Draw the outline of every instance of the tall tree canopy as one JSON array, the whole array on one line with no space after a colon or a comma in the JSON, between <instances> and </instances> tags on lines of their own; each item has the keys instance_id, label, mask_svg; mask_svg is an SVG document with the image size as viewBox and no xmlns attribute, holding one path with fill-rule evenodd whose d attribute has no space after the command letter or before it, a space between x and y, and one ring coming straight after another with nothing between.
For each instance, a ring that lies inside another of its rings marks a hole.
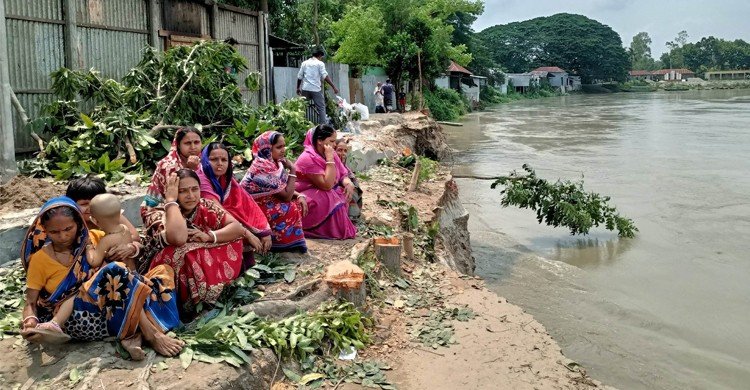
<instances>
[{"instance_id":1,"label":"tall tree canopy","mask_svg":"<svg viewBox=\"0 0 750 390\"><path fill-rule=\"evenodd\" d=\"M351 0L348 4L342 18L331 25L331 36L327 43L336 54L334 60L361 65L376 65L383 66L392 78L398 81L409 79L416 80L419 76L419 65L421 59L421 73L427 79L433 79L444 72L450 59L462 65L468 65L472 58L467 47L472 38L471 24L477 15L483 13L483 2L479 0Z\"/></svg>"},{"instance_id":2,"label":"tall tree canopy","mask_svg":"<svg viewBox=\"0 0 750 390\"><path fill-rule=\"evenodd\" d=\"M555 15L490 27L479 33L494 61L510 72L526 72L540 66L558 66L572 73L580 75L584 83L600 80L624 80L630 67L630 61L627 53L623 47L620 36L608 26L581 15L563 13Z\"/></svg>"},{"instance_id":3,"label":"tall tree canopy","mask_svg":"<svg viewBox=\"0 0 750 390\"><path fill-rule=\"evenodd\" d=\"M640 32L633 37L633 38L628 51L632 64L632 69L639 70L652 70L656 69L656 63L652 57L651 52L651 46L652 40L647 32Z\"/></svg>"},{"instance_id":4,"label":"tall tree canopy","mask_svg":"<svg viewBox=\"0 0 750 390\"><path fill-rule=\"evenodd\" d=\"M750 43L740 39L732 41L721 39L711 36L702 38L699 42L689 43L674 48L663 56L666 59L671 58L680 60L679 66L688 68L699 74L712 70L723 70L746 69L750 68Z\"/></svg>"}]
</instances>

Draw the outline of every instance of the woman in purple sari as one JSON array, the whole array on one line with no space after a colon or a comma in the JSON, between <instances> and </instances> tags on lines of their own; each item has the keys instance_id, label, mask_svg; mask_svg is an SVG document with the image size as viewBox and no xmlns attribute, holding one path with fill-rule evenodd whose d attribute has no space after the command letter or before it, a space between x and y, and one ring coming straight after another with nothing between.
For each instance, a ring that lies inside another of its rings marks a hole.
<instances>
[{"instance_id":1,"label":"woman in purple sari","mask_svg":"<svg viewBox=\"0 0 750 390\"><path fill-rule=\"evenodd\" d=\"M336 239L350 239L356 236L357 230L348 216L348 204L356 190L354 185L348 176L348 171L335 152L336 130L327 125L319 125L308 131L304 143L304 151L295 163L298 177L296 188L298 192L306 196L308 204L308 213L302 220L305 236L311 238Z\"/></svg>"}]
</instances>

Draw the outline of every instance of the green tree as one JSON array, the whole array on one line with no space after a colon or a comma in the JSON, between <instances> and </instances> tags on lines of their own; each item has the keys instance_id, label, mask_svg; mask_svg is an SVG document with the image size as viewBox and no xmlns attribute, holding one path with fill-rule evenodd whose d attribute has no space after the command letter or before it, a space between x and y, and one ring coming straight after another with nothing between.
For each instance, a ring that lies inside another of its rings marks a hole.
<instances>
[{"instance_id":1,"label":"green tree","mask_svg":"<svg viewBox=\"0 0 750 390\"><path fill-rule=\"evenodd\" d=\"M525 21L493 26L479 33L495 63L512 72L526 72L540 66L558 66L572 73L580 75L584 84L597 80L624 80L630 67L630 60L619 35L608 26L581 15L562 13L546 17L541 17Z\"/></svg>"},{"instance_id":2,"label":"green tree","mask_svg":"<svg viewBox=\"0 0 750 390\"><path fill-rule=\"evenodd\" d=\"M661 58L661 62L671 68L682 68L685 66L684 62L684 58L680 49L686 44L689 36L686 30L681 30L673 41L669 41L665 43L666 47L670 50L667 52L662 54Z\"/></svg>"},{"instance_id":3,"label":"green tree","mask_svg":"<svg viewBox=\"0 0 750 390\"><path fill-rule=\"evenodd\" d=\"M640 32L634 36L629 48L628 51L632 64L632 69L641 70L651 70L655 69L655 62L651 55L651 46L652 41L647 32Z\"/></svg>"},{"instance_id":4,"label":"green tree","mask_svg":"<svg viewBox=\"0 0 750 390\"><path fill-rule=\"evenodd\" d=\"M468 65L472 57L465 42L471 42L471 31L470 24L483 10L483 2L475 0L373 0L365 2L360 0L347 7L343 17L332 25L331 37L326 41L336 53L336 57L354 64L383 66L394 81L398 82L409 79L414 80L418 79L420 72L425 79L431 80L444 72L450 59L462 65ZM378 23L382 28L373 29L373 19L381 18ZM457 25L461 31L454 35Z\"/></svg>"},{"instance_id":5,"label":"green tree","mask_svg":"<svg viewBox=\"0 0 750 390\"><path fill-rule=\"evenodd\" d=\"M380 63L379 54L385 33L383 14L376 7L365 7L361 5L355 5L338 21L332 23L332 37L329 41L333 46L338 47L333 60L352 65L367 65Z\"/></svg>"},{"instance_id":6,"label":"green tree","mask_svg":"<svg viewBox=\"0 0 750 390\"><path fill-rule=\"evenodd\" d=\"M678 57L683 59L684 66L700 74L710 70L721 70L744 69L750 68L750 43L743 40L739 40L730 41L711 36L702 38L700 41L693 43L688 43L681 47L675 49L670 53L672 57Z\"/></svg>"}]
</instances>

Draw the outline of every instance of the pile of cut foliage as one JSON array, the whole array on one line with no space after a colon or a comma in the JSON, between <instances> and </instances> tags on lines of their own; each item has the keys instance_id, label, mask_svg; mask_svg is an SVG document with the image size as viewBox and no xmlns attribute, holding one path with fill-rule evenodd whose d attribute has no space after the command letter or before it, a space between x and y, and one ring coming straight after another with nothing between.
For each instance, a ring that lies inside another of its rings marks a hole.
<instances>
[{"instance_id":1,"label":"pile of cut foliage","mask_svg":"<svg viewBox=\"0 0 750 390\"><path fill-rule=\"evenodd\" d=\"M29 130L48 139L46 145L39 153L36 160L30 160L21 167L24 173L39 176L52 174L58 179L64 180L93 172L114 183L124 180L125 172L145 174L168 152L175 129L182 126L195 126L203 130L204 142L218 140L226 142L234 153L249 158L252 141L262 130L277 129L284 132L292 150L299 149L305 131L312 125L304 117L304 102L294 99L279 105L254 107L244 103L236 75L247 69L247 61L230 45L219 42L203 41L190 46L175 47L162 54L147 48L140 62L120 81L104 78L95 70L73 70L62 68L52 73L52 89L57 99L42 107L42 115L28 123ZM243 82L249 92L257 92L261 87L260 73L252 72Z\"/></svg>"}]
</instances>

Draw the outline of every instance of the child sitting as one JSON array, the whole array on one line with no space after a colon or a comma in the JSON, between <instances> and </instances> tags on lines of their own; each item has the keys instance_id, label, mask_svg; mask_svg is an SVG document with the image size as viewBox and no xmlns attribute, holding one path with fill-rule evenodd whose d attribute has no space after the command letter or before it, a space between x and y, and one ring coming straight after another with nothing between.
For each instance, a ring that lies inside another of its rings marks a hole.
<instances>
[{"instance_id":1,"label":"child sitting","mask_svg":"<svg viewBox=\"0 0 750 390\"><path fill-rule=\"evenodd\" d=\"M111 248L120 245L126 245L132 243L132 238L129 230L127 226L120 223L121 219L121 204L117 196L106 193L97 195L90 201L90 211L93 222L105 232L105 235L93 249L90 243L87 247L87 259L90 265L95 268L101 266L102 262L107 258L108 252ZM136 271L136 266L133 259L128 258L125 262L126 267L131 271Z\"/></svg>"}]
</instances>

